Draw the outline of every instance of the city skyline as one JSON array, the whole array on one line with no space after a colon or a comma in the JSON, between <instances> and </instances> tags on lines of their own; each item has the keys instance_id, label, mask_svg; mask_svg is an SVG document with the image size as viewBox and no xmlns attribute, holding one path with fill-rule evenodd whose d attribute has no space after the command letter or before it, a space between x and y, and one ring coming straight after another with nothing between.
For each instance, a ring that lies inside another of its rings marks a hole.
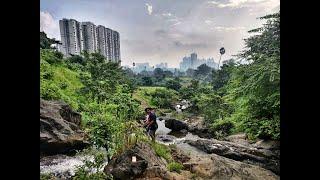
<instances>
[{"instance_id":1,"label":"city skyline","mask_svg":"<svg viewBox=\"0 0 320 180\"><path fill-rule=\"evenodd\" d=\"M197 52L202 57L213 57L216 62L219 58L219 47L226 47L226 52L222 60L228 59L243 50L244 43L243 39L249 36L247 31L254 28L260 27L264 22L256 18L275 12L279 10L279 0L222 0L218 1L206 0L183 0L172 1L166 0L158 1L148 0L127 1L121 0L116 1L108 0L80 0L76 2L68 0L63 1L59 0L54 1L42 0L40 10L40 28L46 32L49 37L59 39L58 20L64 18L76 19L83 22L88 21L115 29L120 33L121 37L120 41L121 47L121 59L123 65L132 65L133 62L148 62L154 65L162 62L167 64L171 67L179 67L182 58L193 52Z\"/></svg>"}]
</instances>

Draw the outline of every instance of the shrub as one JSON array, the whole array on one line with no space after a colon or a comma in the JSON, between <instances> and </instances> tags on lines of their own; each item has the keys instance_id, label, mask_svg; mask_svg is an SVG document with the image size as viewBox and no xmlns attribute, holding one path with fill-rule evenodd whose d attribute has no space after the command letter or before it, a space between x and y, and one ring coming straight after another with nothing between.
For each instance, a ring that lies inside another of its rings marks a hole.
<instances>
[{"instance_id":1,"label":"shrub","mask_svg":"<svg viewBox=\"0 0 320 180\"><path fill-rule=\"evenodd\" d=\"M151 104L157 106L159 108L165 108L170 107L172 102L175 100L177 95L176 95L175 91L166 89L157 89L157 90L151 93L151 98L152 96L151 103Z\"/></svg>"},{"instance_id":2,"label":"shrub","mask_svg":"<svg viewBox=\"0 0 320 180\"><path fill-rule=\"evenodd\" d=\"M51 174L45 173L41 173L40 176L40 180L53 180L56 178Z\"/></svg>"},{"instance_id":3,"label":"shrub","mask_svg":"<svg viewBox=\"0 0 320 180\"><path fill-rule=\"evenodd\" d=\"M231 133L232 128L234 128L234 126L233 122L232 122L228 120L218 120L212 124L211 129L214 133L215 137L219 139L228 135Z\"/></svg>"},{"instance_id":4,"label":"shrub","mask_svg":"<svg viewBox=\"0 0 320 180\"><path fill-rule=\"evenodd\" d=\"M166 82L166 86L168 89L172 89L177 91L181 88L181 84L178 82L181 80L177 79L173 79L175 80L169 80Z\"/></svg>"},{"instance_id":5,"label":"shrub","mask_svg":"<svg viewBox=\"0 0 320 180\"><path fill-rule=\"evenodd\" d=\"M176 162L173 162L169 163L167 167L170 172L176 171L174 172L180 173L183 168L183 165L180 163Z\"/></svg>"}]
</instances>

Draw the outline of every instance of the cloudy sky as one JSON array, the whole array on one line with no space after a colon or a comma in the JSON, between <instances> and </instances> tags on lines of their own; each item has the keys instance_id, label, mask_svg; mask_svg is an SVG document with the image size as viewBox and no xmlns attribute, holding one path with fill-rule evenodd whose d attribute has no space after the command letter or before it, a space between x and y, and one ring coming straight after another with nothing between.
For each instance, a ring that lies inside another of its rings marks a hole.
<instances>
[{"instance_id":1,"label":"cloudy sky","mask_svg":"<svg viewBox=\"0 0 320 180\"><path fill-rule=\"evenodd\" d=\"M80 21L90 21L97 25L103 25L120 32L121 58L124 65L132 65L132 62L148 62L152 65L162 62L167 62L170 67L178 67L183 57L193 52L197 53L199 58L204 58L213 57L217 62L219 57L219 48L223 46L227 50L222 59L227 59L241 51L244 45L243 39L248 37L247 30L258 27L264 22L256 18L264 15L278 11L280 8L280 0L41 0L40 17L40 30L45 32L52 38L60 39L59 25L58 21L63 18L72 18Z\"/></svg>"}]
</instances>

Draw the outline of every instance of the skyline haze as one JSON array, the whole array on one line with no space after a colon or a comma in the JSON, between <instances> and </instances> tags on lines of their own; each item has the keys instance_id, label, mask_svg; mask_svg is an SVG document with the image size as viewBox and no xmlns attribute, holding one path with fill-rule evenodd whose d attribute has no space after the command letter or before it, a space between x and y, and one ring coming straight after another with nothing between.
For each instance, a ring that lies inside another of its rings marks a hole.
<instances>
[{"instance_id":1,"label":"skyline haze","mask_svg":"<svg viewBox=\"0 0 320 180\"><path fill-rule=\"evenodd\" d=\"M218 0L214 1L204 0L178 0L174 1L168 0L163 0L159 1L151 0L147 1L143 0L130 1L120 0L115 1L111 0L81 0L77 1L69 0L58 0L54 1L42 0L40 10L40 29L46 32L50 38L55 38L60 40L59 21L64 18L71 18L80 21L90 21L96 24L100 24L108 28L114 29L120 33L121 55L122 65L127 65L132 66L132 62L140 63L144 62L148 62L152 65L163 63L168 63L168 67L178 67L184 56L188 56L195 51L198 55L198 59L214 57L216 63L219 59L219 48L223 46L226 50L223 60L228 59L240 52L243 49L244 43L243 39L249 36L247 31L261 26L263 22L256 18L275 12L279 10L280 0Z\"/></svg>"}]
</instances>

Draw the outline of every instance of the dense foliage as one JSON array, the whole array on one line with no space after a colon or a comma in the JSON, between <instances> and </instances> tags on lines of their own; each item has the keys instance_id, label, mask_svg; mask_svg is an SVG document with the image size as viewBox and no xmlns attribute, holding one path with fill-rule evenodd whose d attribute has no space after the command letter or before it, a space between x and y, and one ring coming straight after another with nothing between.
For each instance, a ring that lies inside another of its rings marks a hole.
<instances>
[{"instance_id":1,"label":"dense foliage","mask_svg":"<svg viewBox=\"0 0 320 180\"><path fill-rule=\"evenodd\" d=\"M260 18L268 20L263 27L249 31L257 34L245 40L246 48L239 56L246 59L251 62L250 64L242 65L238 67L233 76L229 86L230 90L230 94L235 101L235 105L239 107L235 113L234 118L242 122L241 128L245 131L255 136L255 137L266 138L279 139L280 135L280 12Z\"/></svg>"},{"instance_id":2,"label":"dense foliage","mask_svg":"<svg viewBox=\"0 0 320 180\"><path fill-rule=\"evenodd\" d=\"M135 128L131 125L132 132L128 126L131 120L135 120L140 114L139 103L132 98L132 94L134 86L131 80L126 74L119 64L106 61L103 57L97 54L84 54L84 56L74 57L63 59L60 53L52 49L41 49L40 58L40 92L41 98L48 100L62 100L66 102L82 114L83 120L82 124L88 133L93 144L99 147L103 147L107 148L110 156L118 152L127 143L126 138L132 133L136 133Z\"/></svg>"},{"instance_id":3,"label":"dense foliage","mask_svg":"<svg viewBox=\"0 0 320 180\"><path fill-rule=\"evenodd\" d=\"M246 63L237 63L233 60L226 62L219 71L213 71L213 78L212 83L214 92L206 95L198 95L198 106L207 119L216 124L212 127L217 127L225 120L226 126L229 129L232 127L231 122L236 124L235 131L243 131L249 134L252 138L275 139L280 139L280 13L266 16L261 18L267 20L263 27L252 30L251 32L256 34L245 40L246 48L238 57L248 62ZM231 132L229 130L225 133Z\"/></svg>"}]
</instances>

